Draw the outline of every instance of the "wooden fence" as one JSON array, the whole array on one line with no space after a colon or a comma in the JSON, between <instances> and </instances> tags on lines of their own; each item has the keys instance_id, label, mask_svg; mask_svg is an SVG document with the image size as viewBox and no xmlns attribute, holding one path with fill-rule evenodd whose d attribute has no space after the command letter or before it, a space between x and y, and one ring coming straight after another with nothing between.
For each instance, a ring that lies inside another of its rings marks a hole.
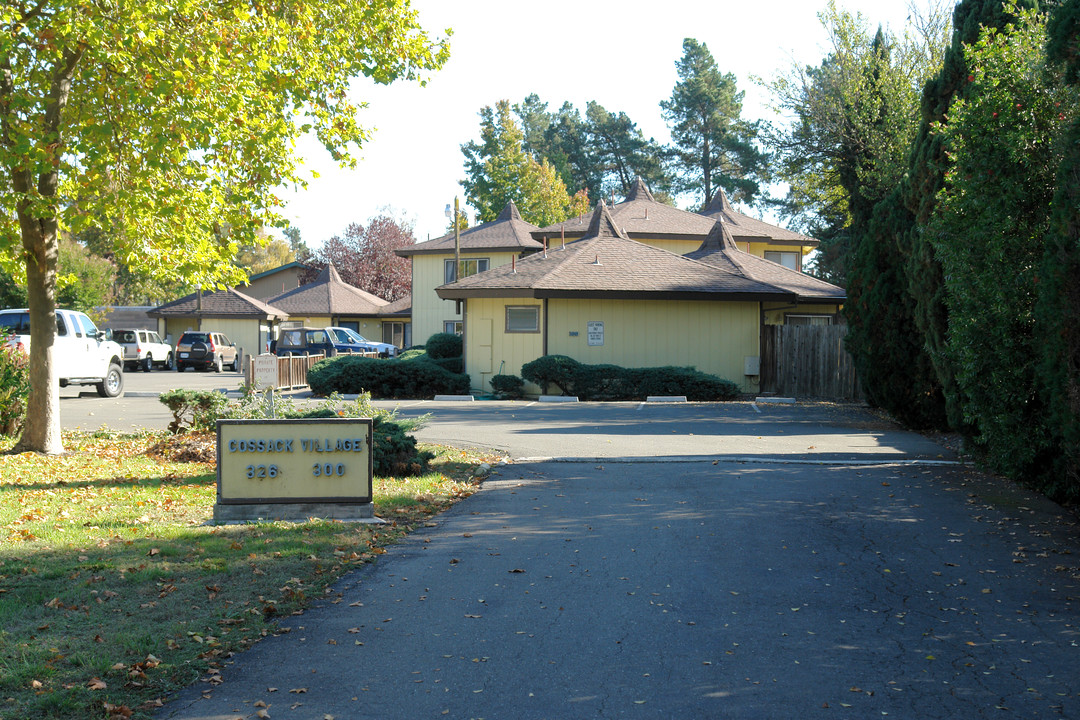
<instances>
[{"instance_id":1,"label":"wooden fence","mask_svg":"<svg viewBox=\"0 0 1080 720\"><path fill-rule=\"evenodd\" d=\"M307 374L311 367L326 356L322 354L302 356L277 357L278 371L277 389L296 389L307 387ZM245 367L245 381L250 383L255 374L254 367L254 357L249 355ZM379 358L377 351L370 353L349 353L359 356L373 358Z\"/></svg>"},{"instance_id":2,"label":"wooden fence","mask_svg":"<svg viewBox=\"0 0 1080 720\"><path fill-rule=\"evenodd\" d=\"M847 325L767 325L762 328L760 381L761 392L785 396L842 401L864 401L864 396L852 358L843 345L847 330Z\"/></svg>"}]
</instances>

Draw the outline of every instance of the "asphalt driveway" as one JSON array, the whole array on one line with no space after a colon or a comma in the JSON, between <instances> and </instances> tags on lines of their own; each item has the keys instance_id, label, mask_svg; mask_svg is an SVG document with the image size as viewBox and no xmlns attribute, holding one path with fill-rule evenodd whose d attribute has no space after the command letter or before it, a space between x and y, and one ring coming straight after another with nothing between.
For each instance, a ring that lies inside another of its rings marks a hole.
<instances>
[{"instance_id":1,"label":"asphalt driveway","mask_svg":"<svg viewBox=\"0 0 1080 720\"><path fill-rule=\"evenodd\" d=\"M251 719L260 709L273 718L763 718L939 718L1080 717L1080 543L1075 516L1038 496L955 463L952 451L856 408L824 405L680 404L402 403L400 414L433 414L421 438L503 449L515 462L497 467L481 491L337 585L321 606L284 622L288 631L266 640L223 667L221 685L199 684L173 699L158 717L191 720Z\"/></svg>"}]
</instances>

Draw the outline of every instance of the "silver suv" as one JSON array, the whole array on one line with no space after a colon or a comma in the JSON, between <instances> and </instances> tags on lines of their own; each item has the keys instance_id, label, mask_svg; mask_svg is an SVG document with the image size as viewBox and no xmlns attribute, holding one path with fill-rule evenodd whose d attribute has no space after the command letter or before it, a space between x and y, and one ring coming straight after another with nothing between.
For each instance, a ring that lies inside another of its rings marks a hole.
<instances>
[{"instance_id":1,"label":"silver suv","mask_svg":"<svg viewBox=\"0 0 1080 720\"><path fill-rule=\"evenodd\" d=\"M201 370L213 369L220 373L227 365L232 372L237 370L239 366L238 352L235 346L223 333L210 331L188 331L183 333L176 346L175 360L177 371L183 372L189 366Z\"/></svg>"}]
</instances>

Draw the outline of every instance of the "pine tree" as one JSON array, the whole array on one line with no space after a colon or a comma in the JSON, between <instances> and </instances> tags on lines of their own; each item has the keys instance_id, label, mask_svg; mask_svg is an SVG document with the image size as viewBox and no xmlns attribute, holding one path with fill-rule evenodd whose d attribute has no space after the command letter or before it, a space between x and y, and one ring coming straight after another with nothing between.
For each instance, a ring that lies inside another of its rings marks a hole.
<instances>
[{"instance_id":1,"label":"pine tree","mask_svg":"<svg viewBox=\"0 0 1080 720\"><path fill-rule=\"evenodd\" d=\"M693 192L707 202L714 196L717 187L723 187L734 200L753 204L760 196L762 183L767 177L767 156L756 147L758 126L741 118L743 93L737 90L735 77L732 73L722 74L706 45L688 37L683 43L684 55L676 64L679 79L669 100L660 102L665 120L669 123L674 144L672 150L674 165L682 172L675 189Z\"/></svg>"}]
</instances>

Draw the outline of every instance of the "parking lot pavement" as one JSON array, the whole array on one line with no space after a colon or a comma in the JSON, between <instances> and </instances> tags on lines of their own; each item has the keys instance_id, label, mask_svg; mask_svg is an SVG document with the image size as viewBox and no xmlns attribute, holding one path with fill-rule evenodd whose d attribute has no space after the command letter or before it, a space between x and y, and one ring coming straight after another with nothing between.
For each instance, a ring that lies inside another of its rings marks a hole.
<instances>
[{"instance_id":1,"label":"parking lot pavement","mask_svg":"<svg viewBox=\"0 0 1080 720\"><path fill-rule=\"evenodd\" d=\"M147 429L156 430L166 429L172 420L172 415L158 399L159 393L180 388L202 390L219 390L238 394L243 378L239 372L198 372L189 370L182 373L169 370L155 370L149 373L142 371L129 371L124 373L124 392L119 398L101 398L93 386L71 386L60 389L62 427L67 430L95 431L104 428L122 431Z\"/></svg>"}]
</instances>

